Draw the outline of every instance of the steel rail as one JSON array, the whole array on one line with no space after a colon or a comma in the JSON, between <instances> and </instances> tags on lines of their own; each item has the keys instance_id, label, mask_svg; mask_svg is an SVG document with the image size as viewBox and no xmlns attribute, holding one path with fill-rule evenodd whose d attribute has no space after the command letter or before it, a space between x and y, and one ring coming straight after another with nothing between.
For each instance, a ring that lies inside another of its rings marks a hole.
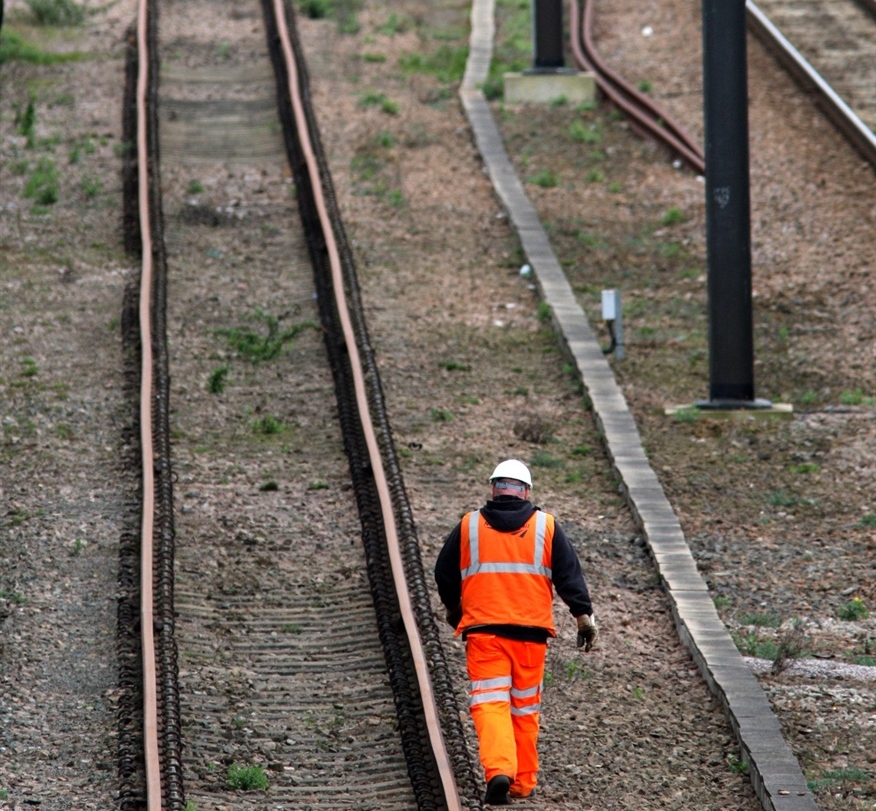
<instances>
[{"instance_id":1,"label":"steel rail","mask_svg":"<svg viewBox=\"0 0 876 811\"><path fill-rule=\"evenodd\" d=\"M746 0L746 9L749 28L776 57L779 62L806 90L815 94L816 101L836 127L845 135L871 165L876 166L876 135L869 128L811 65L784 36L752 0ZM866 9L872 14L876 13L876 3L871 2Z\"/></svg>"},{"instance_id":2,"label":"steel rail","mask_svg":"<svg viewBox=\"0 0 876 811\"><path fill-rule=\"evenodd\" d=\"M148 0L139 0L137 20L138 66L136 98L137 119L138 190L140 233L142 242L139 317L141 345L140 422L142 469L142 500L140 596L140 625L143 679L143 721L147 811L161 811L161 780L158 735L157 687L154 632L153 553L154 511L155 499L152 397L153 367L151 318L153 262L149 198L149 169L146 108L149 76L149 56L147 22Z\"/></svg>"},{"instance_id":3,"label":"steel rail","mask_svg":"<svg viewBox=\"0 0 876 811\"><path fill-rule=\"evenodd\" d=\"M700 174L705 174L705 159L702 149L692 136L653 101L640 92L604 63L594 47L592 37L593 0L571 0L570 11L571 44L574 58L579 67L594 74L598 86L609 99L628 116L635 129L658 140L680 155L687 164ZM580 1L584 4L583 16L580 10Z\"/></svg>"},{"instance_id":4,"label":"steel rail","mask_svg":"<svg viewBox=\"0 0 876 811\"><path fill-rule=\"evenodd\" d=\"M340 254L323 192L318 164L308 129L299 87L298 71L286 22L283 0L272 0L289 81L290 102L297 120L302 151L310 178L319 218L322 225L336 298L336 305L348 353L360 419L378 494L390 561L400 610L410 647L419 687L432 751L439 774L448 811L462 811L458 790L440 725L437 705L432 688L427 661L408 590L392 501L380 449L372 420L359 350L344 292L344 284Z\"/></svg>"}]
</instances>

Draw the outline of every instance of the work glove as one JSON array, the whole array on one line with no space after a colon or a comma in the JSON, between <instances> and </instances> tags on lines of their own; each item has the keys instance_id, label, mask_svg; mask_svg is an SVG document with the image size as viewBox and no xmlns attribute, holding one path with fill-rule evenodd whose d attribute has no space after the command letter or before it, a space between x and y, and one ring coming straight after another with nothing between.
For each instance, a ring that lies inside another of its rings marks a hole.
<instances>
[{"instance_id":1,"label":"work glove","mask_svg":"<svg viewBox=\"0 0 876 811\"><path fill-rule=\"evenodd\" d=\"M592 615L583 615L576 618L578 630L577 637L577 648L584 647L585 652L589 652L593 647L598 636L598 630L595 624L594 616Z\"/></svg>"},{"instance_id":2,"label":"work glove","mask_svg":"<svg viewBox=\"0 0 876 811\"><path fill-rule=\"evenodd\" d=\"M448 623L455 630L461 621L463 613L461 604L454 608L445 608L445 618Z\"/></svg>"}]
</instances>

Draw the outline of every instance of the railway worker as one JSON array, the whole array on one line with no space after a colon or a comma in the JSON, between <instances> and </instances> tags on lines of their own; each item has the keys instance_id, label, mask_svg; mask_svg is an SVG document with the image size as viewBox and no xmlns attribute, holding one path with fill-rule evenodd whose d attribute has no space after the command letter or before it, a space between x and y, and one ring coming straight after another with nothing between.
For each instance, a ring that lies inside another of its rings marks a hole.
<instances>
[{"instance_id":1,"label":"railway worker","mask_svg":"<svg viewBox=\"0 0 876 811\"><path fill-rule=\"evenodd\" d=\"M541 693L548 637L556 636L552 610L554 586L578 623L577 647L590 651L597 637L590 597L575 551L552 515L542 511L529 501L532 485L531 473L522 462L512 459L501 462L490 477L490 498L481 509L467 513L448 536L436 560L435 577L448 622L466 642L467 669L470 682L470 710L479 740L479 754L487 785L485 804L507 805L510 797L530 797L536 785L538 768L537 744Z\"/></svg>"}]
</instances>

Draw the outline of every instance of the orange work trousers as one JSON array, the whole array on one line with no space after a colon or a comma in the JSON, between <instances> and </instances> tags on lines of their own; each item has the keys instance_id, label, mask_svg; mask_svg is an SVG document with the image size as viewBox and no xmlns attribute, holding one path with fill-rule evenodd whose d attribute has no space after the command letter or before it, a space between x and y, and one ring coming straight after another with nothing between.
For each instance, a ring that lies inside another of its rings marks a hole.
<instances>
[{"instance_id":1,"label":"orange work trousers","mask_svg":"<svg viewBox=\"0 0 876 811\"><path fill-rule=\"evenodd\" d=\"M511 796L526 797L536 785L539 766L537 748L541 692L547 644L543 643L519 641L488 634L473 633L467 636L466 647L467 668L470 681L470 710L479 741L479 754L486 782L501 774L511 778Z\"/></svg>"}]
</instances>

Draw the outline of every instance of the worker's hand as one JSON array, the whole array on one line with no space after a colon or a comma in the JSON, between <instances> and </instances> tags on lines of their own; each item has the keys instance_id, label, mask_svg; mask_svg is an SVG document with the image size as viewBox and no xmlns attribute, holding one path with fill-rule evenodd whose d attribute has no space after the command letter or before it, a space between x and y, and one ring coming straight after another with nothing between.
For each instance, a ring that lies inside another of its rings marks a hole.
<instances>
[{"instance_id":1,"label":"worker's hand","mask_svg":"<svg viewBox=\"0 0 876 811\"><path fill-rule=\"evenodd\" d=\"M576 618L578 627L577 640L577 648L584 647L585 652L589 652L593 648L598 635L598 630L595 624L595 620L593 615L583 615Z\"/></svg>"},{"instance_id":2,"label":"worker's hand","mask_svg":"<svg viewBox=\"0 0 876 811\"><path fill-rule=\"evenodd\" d=\"M452 609L448 608L445 608L445 618L448 623L455 630L461 621L463 612L461 604Z\"/></svg>"}]
</instances>

